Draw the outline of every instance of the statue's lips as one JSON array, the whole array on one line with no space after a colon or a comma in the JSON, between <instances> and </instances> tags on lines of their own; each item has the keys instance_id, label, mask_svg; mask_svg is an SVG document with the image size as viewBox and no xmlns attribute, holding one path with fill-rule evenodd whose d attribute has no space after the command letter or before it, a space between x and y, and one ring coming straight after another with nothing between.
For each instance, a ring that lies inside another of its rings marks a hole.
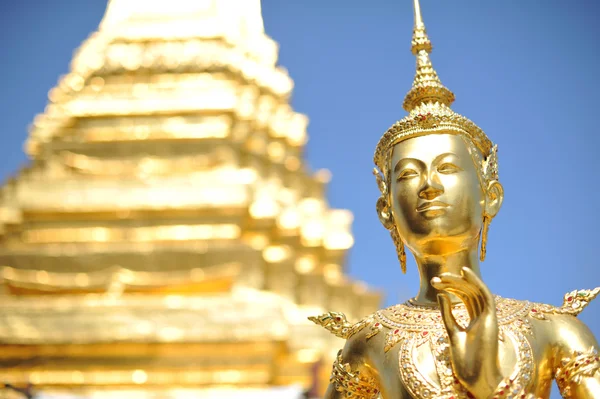
<instances>
[{"instance_id":1,"label":"statue's lips","mask_svg":"<svg viewBox=\"0 0 600 399\"><path fill-rule=\"evenodd\" d=\"M448 207L449 207L449 205L443 202L437 201L433 201L431 202L426 202L418 206L416 209L417 212L422 212L438 210L442 210Z\"/></svg>"}]
</instances>

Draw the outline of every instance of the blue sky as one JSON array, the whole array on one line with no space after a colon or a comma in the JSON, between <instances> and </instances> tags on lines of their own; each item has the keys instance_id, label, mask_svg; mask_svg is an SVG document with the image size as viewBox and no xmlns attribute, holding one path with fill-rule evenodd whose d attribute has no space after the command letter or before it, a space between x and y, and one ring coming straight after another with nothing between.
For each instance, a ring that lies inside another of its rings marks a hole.
<instances>
[{"instance_id":1,"label":"blue sky","mask_svg":"<svg viewBox=\"0 0 600 399\"><path fill-rule=\"evenodd\" d=\"M490 229L488 258L482 266L483 277L494 292L504 296L560 304L566 291L600 285L600 268L596 244L600 221L598 208L600 195L598 152L600 147L598 105L600 58L599 30L600 3L590 0L510 0L494 1L466 0L444 1L422 0L423 14L434 49L432 60L444 84L457 94L454 109L476 122L499 147L500 179L505 188L505 203ZM296 85L292 101L295 109L310 116L309 141L306 152L311 167L331 169L333 176L327 195L332 206L351 209L355 216L354 231L356 243L349 255L349 274L387 292L387 304L404 300L417 291L418 277L411 258L407 275L401 275L390 238L378 222L374 209L378 193L372 173L372 152L383 131L406 114L400 106L414 75L414 59L409 50L412 21L411 0L381 0L369 2L354 0L262 0L266 32L280 44L280 64L288 69ZM0 3L0 61L2 138L0 146L0 177L5 178L27 160L22 151L27 126L46 104L48 91L67 70L74 49L99 25L106 3L98 0L21 1ZM580 316L600 337L600 303L593 304Z\"/></svg>"}]
</instances>

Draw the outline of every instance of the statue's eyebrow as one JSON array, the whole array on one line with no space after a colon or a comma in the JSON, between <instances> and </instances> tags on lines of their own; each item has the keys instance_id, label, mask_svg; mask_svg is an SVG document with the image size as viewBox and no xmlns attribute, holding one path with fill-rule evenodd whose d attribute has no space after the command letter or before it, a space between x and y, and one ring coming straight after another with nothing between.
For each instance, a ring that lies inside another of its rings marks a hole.
<instances>
[{"instance_id":1,"label":"statue's eyebrow","mask_svg":"<svg viewBox=\"0 0 600 399\"><path fill-rule=\"evenodd\" d=\"M449 153L444 153L439 155L435 158L433 162L434 164L439 162L444 158L448 156L450 156L460 159L460 157L454 153L448 152Z\"/></svg>"}]
</instances>

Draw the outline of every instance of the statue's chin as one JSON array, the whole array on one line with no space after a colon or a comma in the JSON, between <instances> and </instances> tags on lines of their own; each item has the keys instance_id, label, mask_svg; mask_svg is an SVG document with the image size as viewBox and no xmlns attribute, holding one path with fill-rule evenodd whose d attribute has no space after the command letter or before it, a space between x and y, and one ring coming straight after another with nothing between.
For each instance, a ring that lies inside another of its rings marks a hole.
<instances>
[{"instance_id":1,"label":"statue's chin","mask_svg":"<svg viewBox=\"0 0 600 399\"><path fill-rule=\"evenodd\" d=\"M422 236L414 240L407 241L407 245L411 251L419 256L448 256L457 253L467 251L476 250L478 243L478 234L442 235L431 234L426 236Z\"/></svg>"}]
</instances>

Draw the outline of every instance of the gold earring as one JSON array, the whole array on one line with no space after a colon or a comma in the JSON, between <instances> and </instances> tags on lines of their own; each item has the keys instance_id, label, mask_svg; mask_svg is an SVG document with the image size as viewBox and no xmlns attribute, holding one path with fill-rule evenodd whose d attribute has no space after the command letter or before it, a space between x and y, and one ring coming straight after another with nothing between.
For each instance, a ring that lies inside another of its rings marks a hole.
<instances>
[{"instance_id":1,"label":"gold earring","mask_svg":"<svg viewBox=\"0 0 600 399\"><path fill-rule=\"evenodd\" d=\"M486 256L487 238L490 222L491 224L491 217L486 215L484 215L483 220L482 235L481 242L480 261L484 261Z\"/></svg>"},{"instance_id":2,"label":"gold earring","mask_svg":"<svg viewBox=\"0 0 600 399\"><path fill-rule=\"evenodd\" d=\"M406 274L406 255L403 242L402 241L399 234L398 234L397 230L394 226L390 231L391 236L395 245L397 252L398 259L400 263L402 272L404 274Z\"/></svg>"},{"instance_id":3,"label":"gold earring","mask_svg":"<svg viewBox=\"0 0 600 399\"><path fill-rule=\"evenodd\" d=\"M379 219L382 224L390 233L393 241L396 248L398 259L400 263L403 274L406 274L406 255L403 243L398 233L393 220L393 217L389 209L387 198L387 186L375 168L374 173L377 178L377 180L379 187L382 192L382 196L377 199L376 208Z\"/></svg>"}]
</instances>

